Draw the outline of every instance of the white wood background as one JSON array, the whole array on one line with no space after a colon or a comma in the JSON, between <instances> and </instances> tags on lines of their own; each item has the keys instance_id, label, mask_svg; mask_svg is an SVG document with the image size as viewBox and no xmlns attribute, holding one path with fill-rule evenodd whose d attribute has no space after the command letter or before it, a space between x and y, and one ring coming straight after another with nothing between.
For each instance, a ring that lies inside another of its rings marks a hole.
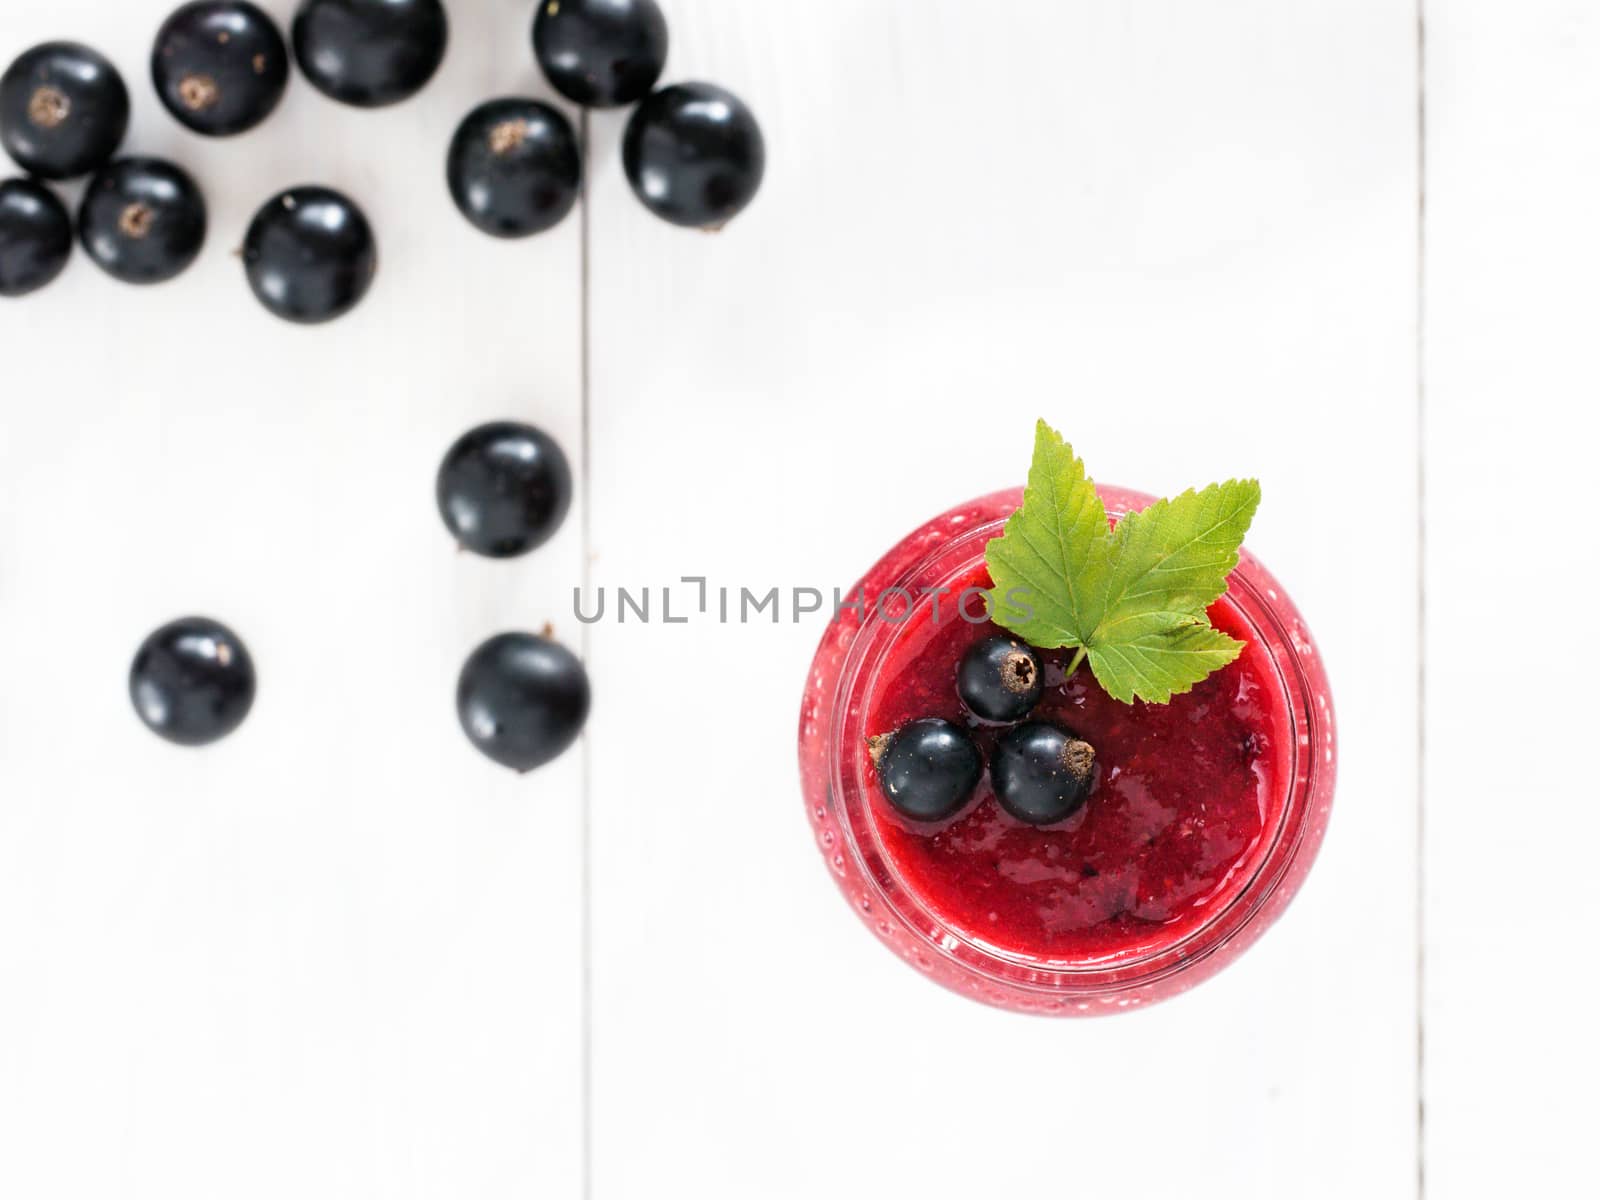
<instances>
[{"instance_id":1,"label":"white wood background","mask_svg":"<svg viewBox=\"0 0 1600 1200\"><path fill-rule=\"evenodd\" d=\"M1595 387L1592 281L1600 271L1600 10L1576 0L1241 0L1204 6L1183 0L669 0L672 78L712 78L747 97L767 129L771 169L757 205L716 238L666 227L635 204L617 162L622 116L594 117L587 210L531 242L493 243L454 214L440 176L454 122L489 94L550 94L530 60L527 0L456 0L447 66L420 99L378 114L338 108L299 79L270 125L228 144L194 138L159 109L143 66L168 0L6 0L0 60L47 36L89 40L121 64L136 98L129 149L177 158L204 182L214 221L206 255L180 282L142 292L111 283L80 256L50 290L0 308L0 1196L31 1200L446 1200L1049 1195L1384 1198L1578 1194L1600 1053L1587 1010L1597 795L1580 760L1596 654L1579 648L1597 552L1568 509L1584 498ZM952 503L1020 479L1036 415L1064 428L1101 478L1155 491L1258 473L1268 498L1250 543L1294 593L1324 648L1341 718L1340 790L1322 859L1290 913L1240 963L1187 997L1115 1020L1053 1023L986 1010L927 985L859 929L808 837L794 770L796 706L820 623L577 626L570 589L588 573L595 585L845 586L902 532ZM431 507L436 459L469 423L506 414L541 423L586 461L585 498L556 542L510 565L455 555ZM524 780L474 757L453 722L453 675L479 638L548 621L589 656L597 704L584 750ZM313 331L275 323L257 308L230 253L261 200L302 180L342 186L366 205L381 238L379 285L351 318ZM206 754L171 750L138 727L125 696L126 661L149 628L189 610L220 616L248 638L262 674L259 706L239 735Z\"/></svg>"}]
</instances>

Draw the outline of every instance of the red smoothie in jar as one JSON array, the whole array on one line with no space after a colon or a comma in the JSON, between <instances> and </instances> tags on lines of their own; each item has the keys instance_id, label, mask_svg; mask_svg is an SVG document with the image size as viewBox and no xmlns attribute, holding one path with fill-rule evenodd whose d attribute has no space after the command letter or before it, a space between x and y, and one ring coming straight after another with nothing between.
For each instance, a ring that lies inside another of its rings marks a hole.
<instances>
[{"instance_id":1,"label":"red smoothie in jar","mask_svg":"<svg viewBox=\"0 0 1600 1200\"><path fill-rule=\"evenodd\" d=\"M890 551L860 584L861 608L841 608L818 649L802 711L800 754L808 811L834 876L869 927L912 964L945 985L1001 1007L1066 1015L1115 1011L1175 994L1216 971L1259 935L1299 886L1321 839L1333 785L1333 722L1323 669L1298 614L1274 580L1246 553L1209 615L1214 626L1245 644L1238 659L1164 705L1120 702L1104 693L1086 666L1065 678L1071 651L1039 650L1047 686L1027 720L1049 722L1086 739L1095 748L1094 787L1082 807L1057 825L1028 825L1001 809L986 771L968 802L952 817L934 824L909 820L889 804L878 785L867 740L931 716L967 729L988 762L1004 727L972 716L956 691L956 669L968 647L1004 631L986 620L972 590L990 586L983 550L1021 500L1020 490L979 499L934 519ZM1104 486L1098 490L1113 518L1146 505L1150 498Z\"/></svg>"}]
</instances>

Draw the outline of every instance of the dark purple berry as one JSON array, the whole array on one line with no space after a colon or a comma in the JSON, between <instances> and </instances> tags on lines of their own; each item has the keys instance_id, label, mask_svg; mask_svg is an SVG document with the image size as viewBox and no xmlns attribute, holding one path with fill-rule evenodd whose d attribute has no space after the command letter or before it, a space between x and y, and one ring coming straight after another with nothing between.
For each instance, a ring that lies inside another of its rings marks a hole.
<instances>
[{"instance_id":1,"label":"dark purple berry","mask_svg":"<svg viewBox=\"0 0 1600 1200\"><path fill-rule=\"evenodd\" d=\"M97 173L87 189L79 213L79 238L88 256L115 279L134 284L152 284L169 280L184 271L197 257L206 239L207 213L204 199L194 180L177 165L155 158L127 158L116 160Z\"/></svg>"},{"instance_id":2,"label":"dark purple berry","mask_svg":"<svg viewBox=\"0 0 1600 1200\"><path fill-rule=\"evenodd\" d=\"M448 20L441 0L302 0L292 24L294 53L306 77L320 91L339 102L361 107L381 107L409 98L426 85L442 63L448 43Z\"/></svg>"},{"instance_id":3,"label":"dark purple berry","mask_svg":"<svg viewBox=\"0 0 1600 1200\"><path fill-rule=\"evenodd\" d=\"M130 695L140 719L156 734L179 745L200 746L222 739L240 726L253 706L256 690L255 665L242 641L229 628L206 618L191 617L176 621L152 633L136 654L130 673Z\"/></svg>"},{"instance_id":4,"label":"dark purple berry","mask_svg":"<svg viewBox=\"0 0 1600 1200\"><path fill-rule=\"evenodd\" d=\"M129 122L129 96L119 72L105 57L87 46L70 42L50 42L35 47L16 59L0 78L0 144L26 171L47 179L62 180L86 174L108 163L122 141Z\"/></svg>"},{"instance_id":5,"label":"dark purple berry","mask_svg":"<svg viewBox=\"0 0 1600 1200\"><path fill-rule=\"evenodd\" d=\"M661 89L642 102L629 120L622 143L625 172L636 195L654 214L679 226L719 229L745 208L759 189L766 165L763 135L750 109L734 94L708 83L685 83Z\"/></svg>"},{"instance_id":6,"label":"dark purple berry","mask_svg":"<svg viewBox=\"0 0 1600 1200\"><path fill-rule=\"evenodd\" d=\"M462 547L486 557L505 558L524 554L543 544L559 529L571 506L574 478L566 455L552 437L535 427L511 422L492 422L469 431L452 446L442 462L436 480L436 498L444 524Z\"/></svg>"},{"instance_id":7,"label":"dark purple berry","mask_svg":"<svg viewBox=\"0 0 1600 1200\"><path fill-rule=\"evenodd\" d=\"M323 186L300 186L277 195L258 212L247 233L242 255L249 284L262 305L279 317L299 324L316 324L334 319L353 309L370 288L377 268L377 248L372 230L360 207L340 193Z\"/></svg>"},{"instance_id":8,"label":"dark purple berry","mask_svg":"<svg viewBox=\"0 0 1600 1200\"><path fill-rule=\"evenodd\" d=\"M447 157L447 180L457 208L479 230L501 238L523 237L550 229L568 215L579 197L581 162L577 137L563 113L538 100L509 98L489 101L471 112L457 129Z\"/></svg>"},{"instance_id":9,"label":"dark purple berry","mask_svg":"<svg viewBox=\"0 0 1600 1200\"><path fill-rule=\"evenodd\" d=\"M991 783L1000 806L1019 820L1032 825L1050 825L1069 818L1083 805L1093 787L1094 747L1071 732L1045 722L1028 722L1007 731L995 747L990 766Z\"/></svg>"},{"instance_id":10,"label":"dark purple berry","mask_svg":"<svg viewBox=\"0 0 1600 1200\"><path fill-rule=\"evenodd\" d=\"M540 0L532 32L536 58L555 90L572 101L590 107L612 107L635 103L647 96L664 69L668 46L668 25L656 0Z\"/></svg>"},{"instance_id":11,"label":"dark purple berry","mask_svg":"<svg viewBox=\"0 0 1600 1200\"><path fill-rule=\"evenodd\" d=\"M1030 647L1010 637L995 634L973 645L962 658L957 669L957 691L968 709L983 720L1006 722L1018 721L1031 710L1043 694L1044 672L1038 657Z\"/></svg>"},{"instance_id":12,"label":"dark purple berry","mask_svg":"<svg viewBox=\"0 0 1600 1200\"><path fill-rule=\"evenodd\" d=\"M158 32L150 63L155 90L166 108L181 123L193 131L208 136L231 136L255 127L274 111L286 89L289 72L288 51L283 37L271 17L247 0L194 0L175 11Z\"/></svg>"},{"instance_id":13,"label":"dark purple berry","mask_svg":"<svg viewBox=\"0 0 1600 1200\"><path fill-rule=\"evenodd\" d=\"M949 721L937 718L915 719L891 734L869 739L869 750L875 763L880 790L891 805L904 816L919 821L939 821L956 814L969 799L983 772L982 754L967 731Z\"/></svg>"},{"instance_id":14,"label":"dark purple berry","mask_svg":"<svg viewBox=\"0 0 1600 1200\"><path fill-rule=\"evenodd\" d=\"M0 181L0 297L19 297L43 287L58 276L70 258L73 236L71 217L60 200L48 187L32 179L14 178Z\"/></svg>"},{"instance_id":15,"label":"dark purple berry","mask_svg":"<svg viewBox=\"0 0 1600 1200\"><path fill-rule=\"evenodd\" d=\"M546 637L523 633L506 633L488 640L469 657L458 680L457 707L459 720L469 740L489 759L519 772L527 772L558 757L576 741L586 721L590 705L590 684L583 664L569 650Z\"/></svg>"}]
</instances>

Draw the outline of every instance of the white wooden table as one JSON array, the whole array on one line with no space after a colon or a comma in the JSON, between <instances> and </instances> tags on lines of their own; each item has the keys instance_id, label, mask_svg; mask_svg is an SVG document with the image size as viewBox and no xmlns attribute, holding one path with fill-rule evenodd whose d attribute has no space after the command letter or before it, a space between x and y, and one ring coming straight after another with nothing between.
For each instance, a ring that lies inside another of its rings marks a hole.
<instances>
[{"instance_id":1,"label":"white wooden table","mask_svg":"<svg viewBox=\"0 0 1600 1200\"><path fill-rule=\"evenodd\" d=\"M1585 515L1600 361L1593 352L1600 232L1600 11L1584 0L1429 0L1422 15L1400 0L814 0L670 0L672 78L712 78L747 97L767 129L771 170L757 205L716 238L649 218L621 178L617 114L592 119L588 211L528 243L492 243L454 214L441 175L455 120L490 94L549 94L527 49L527 0L456 0L447 66L419 100L379 114L340 109L299 80L268 127L221 145L184 133L154 101L144 59L169 0L6 0L0 60L50 36L89 40L120 63L136 97L129 147L190 165L212 205L208 251L183 280L144 292L111 283L81 256L51 289L0 309L0 1195L28 1200L422 1200L1048 1196L1401 1198L1580 1194L1599 1057L1589 982L1598 817L1593 772L1571 748L1593 743L1588 605L1600 572ZM1340 794L1321 861L1288 916L1236 966L1189 996L1125 1018L1058 1024L986 1010L927 985L857 927L808 838L793 767L796 705L820 622L578 625L573 585L638 588L706 575L712 587L844 586L900 533L958 500L1019 480L1037 415L1063 427L1102 478L1159 492L1253 472L1267 495L1250 544L1292 589L1325 650L1341 718ZM494 415L538 422L583 459L583 501L556 542L513 564L455 555L432 510L432 469L456 433ZM482 636L547 622L588 655L597 701L584 750L521 780L472 755L452 718L454 672ZM312 331L275 323L254 304L231 253L256 206L283 185L338 185L366 205L382 244L379 284L353 317ZM150 628L192 610L230 621L256 653L262 697L244 730L211 753L176 752L139 727L125 698L125 664Z\"/></svg>"}]
</instances>

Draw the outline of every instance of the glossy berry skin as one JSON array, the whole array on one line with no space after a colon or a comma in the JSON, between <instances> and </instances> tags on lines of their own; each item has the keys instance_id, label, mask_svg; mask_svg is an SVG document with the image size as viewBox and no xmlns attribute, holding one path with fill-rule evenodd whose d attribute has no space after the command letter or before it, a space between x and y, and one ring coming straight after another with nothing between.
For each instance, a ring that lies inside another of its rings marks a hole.
<instances>
[{"instance_id":1,"label":"glossy berry skin","mask_svg":"<svg viewBox=\"0 0 1600 1200\"><path fill-rule=\"evenodd\" d=\"M963 656L957 668L957 691L970 712L986 721L1009 722L1020 720L1031 710L1044 692L1044 673L1042 663L1031 648L1009 636L995 635L976 643Z\"/></svg>"},{"instance_id":2,"label":"glossy berry skin","mask_svg":"<svg viewBox=\"0 0 1600 1200\"><path fill-rule=\"evenodd\" d=\"M573 480L569 462L558 444L538 428L510 422L494 422L468 431L448 452L437 474L436 491L438 506L445 525L463 548L488 557L505 558L524 554L543 544L558 530L571 507Z\"/></svg>"},{"instance_id":3,"label":"glossy berry skin","mask_svg":"<svg viewBox=\"0 0 1600 1200\"><path fill-rule=\"evenodd\" d=\"M668 25L656 0L539 0L532 32L536 59L554 88L568 99L589 107L613 107L635 103L648 95L663 71L668 51Z\"/></svg>"},{"instance_id":4,"label":"glossy berry skin","mask_svg":"<svg viewBox=\"0 0 1600 1200\"><path fill-rule=\"evenodd\" d=\"M990 777L998 803L1009 814L1030 825L1050 825L1067 819L1081 808L1093 787L1093 748L1069 731L1044 722L1027 722L1008 731L995 746L990 766Z\"/></svg>"},{"instance_id":5,"label":"glossy berry skin","mask_svg":"<svg viewBox=\"0 0 1600 1200\"><path fill-rule=\"evenodd\" d=\"M566 117L554 108L537 100L508 98L490 101L478 107L463 120L452 141L447 158L447 180L457 208L478 230L502 238L523 237L549 229L566 217L578 198L581 179L581 161L577 137Z\"/></svg>"},{"instance_id":6,"label":"glossy berry skin","mask_svg":"<svg viewBox=\"0 0 1600 1200\"><path fill-rule=\"evenodd\" d=\"M637 197L656 215L679 226L719 229L746 207L758 190L765 171L765 140L751 111L733 94L711 84L691 83L670 86L653 93L632 113L623 138L623 157L626 175Z\"/></svg>"},{"instance_id":7,"label":"glossy berry skin","mask_svg":"<svg viewBox=\"0 0 1600 1200\"><path fill-rule=\"evenodd\" d=\"M293 188L276 196L258 212L248 231L242 252L247 277L256 296L267 309L283 319L302 324L315 324L332 320L351 310L369 290L377 268L377 244L365 215L350 199L329 188L310 185Z\"/></svg>"},{"instance_id":8,"label":"glossy berry skin","mask_svg":"<svg viewBox=\"0 0 1600 1200\"><path fill-rule=\"evenodd\" d=\"M151 634L137 653L130 672L130 693L136 712L147 727L166 740L183 746L202 746L216 741L235 731L251 711L256 692L256 674L252 658L240 638L224 625L206 618L190 617L171 623Z\"/></svg>"},{"instance_id":9,"label":"glossy berry skin","mask_svg":"<svg viewBox=\"0 0 1600 1200\"><path fill-rule=\"evenodd\" d=\"M982 754L967 731L939 717L914 720L884 739L873 739L872 749L881 793L899 813L915 821L934 822L951 817L965 805L983 772Z\"/></svg>"},{"instance_id":10,"label":"glossy berry skin","mask_svg":"<svg viewBox=\"0 0 1600 1200\"><path fill-rule=\"evenodd\" d=\"M584 665L564 647L547 638L525 633L506 633L488 640L469 657L458 680L457 709L460 723L469 740L491 760L519 772L527 772L558 757L574 743L582 731L590 708L590 685Z\"/></svg>"},{"instance_id":11,"label":"glossy berry skin","mask_svg":"<svg viewBox=\"0 0 1600 1200\"><path fill-rule=\"evenodd\" d=\"M448 20L441 0L301 0L291 32L295 56L307 78L320 91L341 103L368 108L390 105L411 97L426 85L442 63L448 43Z\"/></svg>"},{"instance_id":12,"label":"glossy berry skin","mask_svg":"<svg viewBox=\"0 0 1600 1200\"><path fill-rule=\"evenodd\" d=\"M112 277L133 284L153 284L172 279L193 263L205 241L208 217L204 199L193 179L177 165L155 158L119 158L96 174L86 191L79 213L79 237L88 256Z\"/></svg>"},{"instance_id":13,"label":"glossy berry skin","mask_svg":"<svg viewBox=\"0 0 1600 1200\"><path fill-rule=\"evenodd\" d=\"M70 258L73 236L71 217L59 198L47 187L31 179L14 178L0 181L0 297L19 297L43 287L58 276Z\"/></svg>"},{"instance_id":14,"label":"glossy berry skin","mask_svg":"<svg viewBox=\"0 0 1600 1200\"><path fill-rule=\"evenodd\" d=\"M169 112L191 131L211 137L231 136L249 130L267 118L279 104L288 83L289 65L287 45L272 18L248 0L194 0L175 11L160 28L152 54L151 69L156 92Z\"/></svg>"},{"instance_id":15,"label":"glossy berry skin","mask_svg":"<svg viewBox=\"0 0 1600 1200\"><path fill-rule=\"evenodd\" d=\"M129 122L129 95L120 74L106 58L87 46L70 42L49 42L33 48L15 60L0 79L0 144L26 171L47 179L63 180L89 173L108 163L122 141Z\"/></svg>"}]
</instances>

